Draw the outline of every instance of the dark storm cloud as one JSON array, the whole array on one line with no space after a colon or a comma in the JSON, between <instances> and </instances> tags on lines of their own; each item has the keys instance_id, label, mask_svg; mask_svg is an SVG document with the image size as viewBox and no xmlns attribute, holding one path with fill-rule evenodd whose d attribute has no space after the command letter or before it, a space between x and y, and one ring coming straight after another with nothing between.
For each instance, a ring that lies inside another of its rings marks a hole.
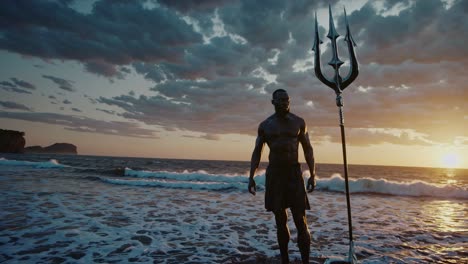
<instances>
[{"instance_id":1,"label":"dark storm cloud","mask_svg":"<svg viewBox=\"0 0 468 264\"><path fill-rule=\"evenodd\" d=\"M294 99L292 109L308 121L313 130L315 126L334 142L339 141L339 135L320 128L336 126L337 113L333 92L318 81L310 70L303 72L294 72L293 66L298 60L311 59L310 47L313 41L311 34L313 17L310 9L302 8L306 3L291 4L281 1L265 7L257 2L241 2L220 7L218 11L227 31L237 34L247 40L247 44L237 43L230 37L213 38L209 44L193 46L184 56L185 64L173 64L167 63L134 65L137 72L158 83L153 90L174 100L159 96L134 98L130 97L101 98L101 102L126 109L124 116L150 123L209 133L226 133L233 132L254 134L256 130L249 130L269 114L272 109L268 103L269 93L278 88L287 88ZM398 144L415 144L426 145L431 140L439 142L449 142L463 133L465 107L462 101L467 96L463 78L464 61L442 60L442 51L433 55L432 50L444 50L443 44L437 41L435 47L426 42L416 44L421 47L418 51L429 59L419 59L410 56L411 49L400 55L392 54L384 56L381 63L365 63L379 56L373 49L399 49L398 42L419 42L419 37L414 39L414 34L431 29L429 25L415 21L414 15L421 16L419 9L427 9L430 14L446 13L460 13L456 9L459 2L446 11L436 0L429 3L418 3L405 9L397 16L382 17L370 3L349 15L355 37L362 46L358 48L358 56L361 61L361 74L354 84L345 92L346 103L348 126L353 127L354 144L358 145L388 142ZM397 135L366 128L381 128L414 129L426 137L408 139L405 134ZM267 84L261 76L258 80L253 78L259 67L268 73L276 74L276 83ZM452 34L437 27L432 33L439 36ZM398 3L394 1L386 1L383 6L389 10ZM339 13L334 16L343 29L343 15ZM434 122L444 123L448 128L434 129ZM276 63L267 62L274 56L274 48L278 49ZM328 45L322 45L326 56L330 54ZM374 34L387 33L384 38ZM407 59L399 59L399 65L394 62L398 57ZM447 85L449 81L461 85ZM374 20L363 20L372 15ZM197 82L197 77L208 81ZM229 85L234 79L238 81L233 85ZM407 29L406 23L415 28ZM327 33L321 28L322 37ZM427 112L437 113L429 117ZM380 21L375 26L372 21ZM432 47L424 51L420 51L426 47ZM263 87L267 94L261 93Z\"/></svg>"},{"instance_id":2,"label":"dark storm cloud","mask_svg":"<svg viewBox=\"0 0 468 264\"><path fill-rule=\"evenodd\" d=\"M344 15L337 1L241 1L171 1L161 0L148 9L141 2L98 1L88 15L78 13L64 4L31 1L1 2L0 15L0 48L26 55L44 58L76 60L82 62L86 70L106 77L123 78L130 72L129 67L155 84L147 95L137 97L134 93L107 98L101 97L96 101L124 110L119 116L172 130L192 131L207 135L218 135L236 133L255 135L258 123L272 113L271 92L278 88L286 88L291 96L291 110L306 119L313 139L338 142L340 137L336 130L338 116L334 92L320 83L313 73L313 37L314 11L331 3L338 32L344 34ZM468 65L466 44L468 38L467 1L454 1L451 7L441 0L413 1L386 0L377 5L371 0L358 10L348 11L348 18L354 38L358 45L356 50L360 65L360 74L354 83L345 90L345 118L352 144L363 145L384 143L420 145L451 142L457 138L466 136L466 105L468 76L464 72ZM319 21L322 40L322 68L330 79L332 72L327 63L331 55L329 40L325 36L328 30L328 21ZM338 40L341 60L348 60L342 37ZM389 12L400 8L399 14ZM93 98L87 97L93 103L97 103ZM53 14L46 10L58 10ZM344 64L342 74L347 72Z\"/></svg>"},{"instance_id":3,"label":"dark storm cloud","mask_svg":"<svg viewBox=\"0 0 468 264\"><path fill-rule=\"evenodd\" d=\"M244 79L219 80L218 86L215 82L199 82L195 81L175 82L168 82L158 87L165 96L160 95L151 97L145 96L136 97L125 95L109 98L100 98L98 102L121 108L126 111L122 115L127 118L142 121L148 124L157 125L185 130L200 131L210 134L217 134L237 132L250 134L256 131L257 124L268 112L269 96L263 96L256 88L248 91L233 88L246 83ZM177 99L170 100L165 97L173 97Z\"/></svg>"},{"instance_id":4,"label":"dark storm cloud","mask_svg":"<svg viewBox=\"0 0 468 264\"><path fill-rule=\"evenodd\" d=\"M120 79L124 78L123 77L122 73L118 71L118 70L113 64L105 62L106 61L91 61L85 63L85 69L89 72L93 73L107 77L112 77L114 76Z\"/></svg>"},{"instance_id":5,"label":"dark storm cloud","mask_svg":"<svg viewBox=\"0 0 468 264\"><path fill-rule=\"evenodd\" d=\"M153 134L153 130L141 128L138 124L130 122L110 121L103 121L80 116L71 116L53 113L30 113L8 112L0 112L0 118L5 118L25 120L27 121L44 123L58 125L63 125L65 129L75 131L124 136L144 138L158 138Z\"/></svg>"},{"instance_id":6,"label":"dark storm cloud","mask_svg":"<svg viewBox=\"0 0 468 264\"><path fill-rule=\"evenodd\" d=\"M415 1L411 7L404 10L397 16L382 16L378 15L370 0L361 10L352 13L349 17L349 21L357 33L354 37L364 44L359 50L361 59L365 62L372 62L398 64L407 60L429 63L436 63L442 61L462 61L466 64L468 50L465 45L468 40L468 36L460 32L468 32L468 24L465 19L468 14L468 2L460 0L455 2L449 9L445 9L445 2L438 0L428 0L424 1ZM384 1L388 3L397 1Z\"/></svg>"},{"instance_id":7,"label":"dark storm cloud","mask_svg":"<svg viewBox=\"0 0 468 264\"><path fill-rule=\"evenodd\" d=\"M5 101L0 101L0 106L6 109L23 110L28 111L32 111L31 108L28 107L22 104L16 103L17 102Z\"/></svg>"},{"instance_id":8,"label":"dark storm cloud","mask_svg":"<svg viewBox=\"0 0 468 264\"><path fill-rule=\"evenodd\" d=\"M184 57L185 63L183 64L165 62L158 65L138 63L133 65L137 72L156 82L160 82L164 80L176 80L180 79L191 80L195 80L200 78L212 80L222 77L232 77L248 75L261 65L267 59L269 54L265 50L236 43L229 37L216 37L211 40L211 43L203 45L194 45L185 53Z\"/></svg>"},{"instance_id":9,"label":"dark storm cloud","mask_svg":"<svg viewBox=\"0 0 468 264\"><path fill-rule=\"evenodd\" d=\"M175 14L173 10L159 8L145 9L139 1L97 1L89 15L79 13L66 4L50 1L37 1L8 0L0 2L0 48L26 55L49 59L64 59L77 60L85 63L87 69L106 76L115 72L111 69L118 65L124 65L135 61L156 62L165 61L174 62L179 61L186 46L201 41L201 36L193 31L192 27Z\"/></svg>"},{"instance_id":10,"label":"dark storm cloud","mask_svg":"<svg viewBox=\"0 0 468 264\"><path fill-rule=\"evenodd\" d=\"M159 0L158 2L167 6L168 7L173 8L181 12L200 11L205 11L209 10L210 11L221 6L224 6L225 4L234 3L237 1L235 0L186 0L182 1L164 0Z\"/></svg>"}]
</instances>

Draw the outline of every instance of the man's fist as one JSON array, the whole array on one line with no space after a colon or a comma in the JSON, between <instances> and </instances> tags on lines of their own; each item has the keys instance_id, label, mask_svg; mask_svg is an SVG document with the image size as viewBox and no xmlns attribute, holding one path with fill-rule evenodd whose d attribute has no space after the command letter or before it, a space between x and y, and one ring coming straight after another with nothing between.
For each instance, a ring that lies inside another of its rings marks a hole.
<instances>
[{"instance_id":1,"label":"man's fist","mask_svg":"<svg viewBox=\"0 0 468 264\"><path fill-rule=\"evenodd\" d=\"M253 178L249 178L249 181L248 190L252 195L256 195L256 184Z\"/></svg>"},{"instance_id":2,"label":"man's fist","mask_svg":"<svg viewBox=\"0 0 468 264\"><path fill-rule=\"evenodd\" d=\"M312 176L308 179L307 186L307 190L309 193L313 191L315 189L316 185L315 175L313 176Z\"/></svg>"}]
</instances>

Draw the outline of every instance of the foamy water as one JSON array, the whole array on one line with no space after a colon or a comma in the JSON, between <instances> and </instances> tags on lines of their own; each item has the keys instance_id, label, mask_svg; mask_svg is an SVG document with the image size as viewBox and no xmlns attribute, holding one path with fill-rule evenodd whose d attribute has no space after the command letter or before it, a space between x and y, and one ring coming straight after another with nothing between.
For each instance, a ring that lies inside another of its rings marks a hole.
<instances>
[{"instance_id":1,"label":"foamy water","mask_svg":"<svg viewBox=\"0 0 468 264\"><path fill-rule=\"evenodd\" d=\"M223 173L218 170L174 170L149 168L123 169L123 177L96 171L83 171L82 167L59 161L21 161L9 159L0 159L0 227L0 262L9 263L62 263L248 263L277 263L279 254L273 216L264 210L262 187L265 178L262 172L256 178L260 190L255 197L246 192L246 176L238 172ZM462 263L467 261L468 234L466 186L457 186L426 182L421 180L402 181L374 178L351 179L355 251L361 263ZM345 199L342 178L332 173L327 177L321 174L316 191L309 195L312 210L307 212L308 222L312 237L311 260L320 264L328 257L344 257L348 250L348 236ZM296 232L291 218L289 224L291 232L290 259L299 259L300 255L295 244ZM36 166L30 162L57 164L50 167Z\"/></svg>"}]
</instances>

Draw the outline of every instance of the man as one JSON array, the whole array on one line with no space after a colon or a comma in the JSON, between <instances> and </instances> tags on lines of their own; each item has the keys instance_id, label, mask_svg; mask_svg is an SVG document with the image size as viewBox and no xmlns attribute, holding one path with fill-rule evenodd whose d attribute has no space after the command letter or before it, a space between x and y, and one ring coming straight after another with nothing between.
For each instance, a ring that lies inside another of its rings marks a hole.
<instances>
[{"instance_id":1,"label":"man","mask_svg":"<svg viewBox=\"0 0 468 264\"><path fill-rule=\"evenodd\" d=\"M310 234L307 225L305 210L310 208L300 165L298 161L299 142L302 146L306 162L309 168L311 176L307 184L307 191L312 192L315 187L315 165L312 147L310 143L306 126L303 119L289 112L289 97L287 92L282 89L274 90L272 103L275 108L275 114L269 117L259 125L257 138L251 160L251 165L248 189L251 194L256 195L256 185L253 178L260 162L263 148L266 142L270 150L269 163L266 173L265 209L274 212L277 229L277 238L280 250L282 263L289 263L288 246L290 235L287 223L287 214L286 209L290 208L298 234L297 241L303 263L309 263L310 243Z\"/></svg>"}]
</instances>

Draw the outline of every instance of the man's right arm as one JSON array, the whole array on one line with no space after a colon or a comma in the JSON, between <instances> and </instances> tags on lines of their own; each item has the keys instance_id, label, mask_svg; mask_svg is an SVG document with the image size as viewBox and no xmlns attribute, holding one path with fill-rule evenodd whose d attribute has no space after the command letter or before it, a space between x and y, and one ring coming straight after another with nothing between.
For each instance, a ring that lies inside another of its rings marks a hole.
<instances>
[{"instance_id":1,"label":"man's right arm","mask_svg":"<svg viewBox=\"0 0 468 264\"><path fill-rule=\"evenodd\" d=\"M256 186L255 182L253 178L258 167L260 162L263 149L265 143L263 127L261 123L258 130L258 135L255 143L255 147L252 154L251 161L251 165L249 177L249 184L248 189L251 194L255 195L256 191Z\"/></svg>"}]
</instances>

